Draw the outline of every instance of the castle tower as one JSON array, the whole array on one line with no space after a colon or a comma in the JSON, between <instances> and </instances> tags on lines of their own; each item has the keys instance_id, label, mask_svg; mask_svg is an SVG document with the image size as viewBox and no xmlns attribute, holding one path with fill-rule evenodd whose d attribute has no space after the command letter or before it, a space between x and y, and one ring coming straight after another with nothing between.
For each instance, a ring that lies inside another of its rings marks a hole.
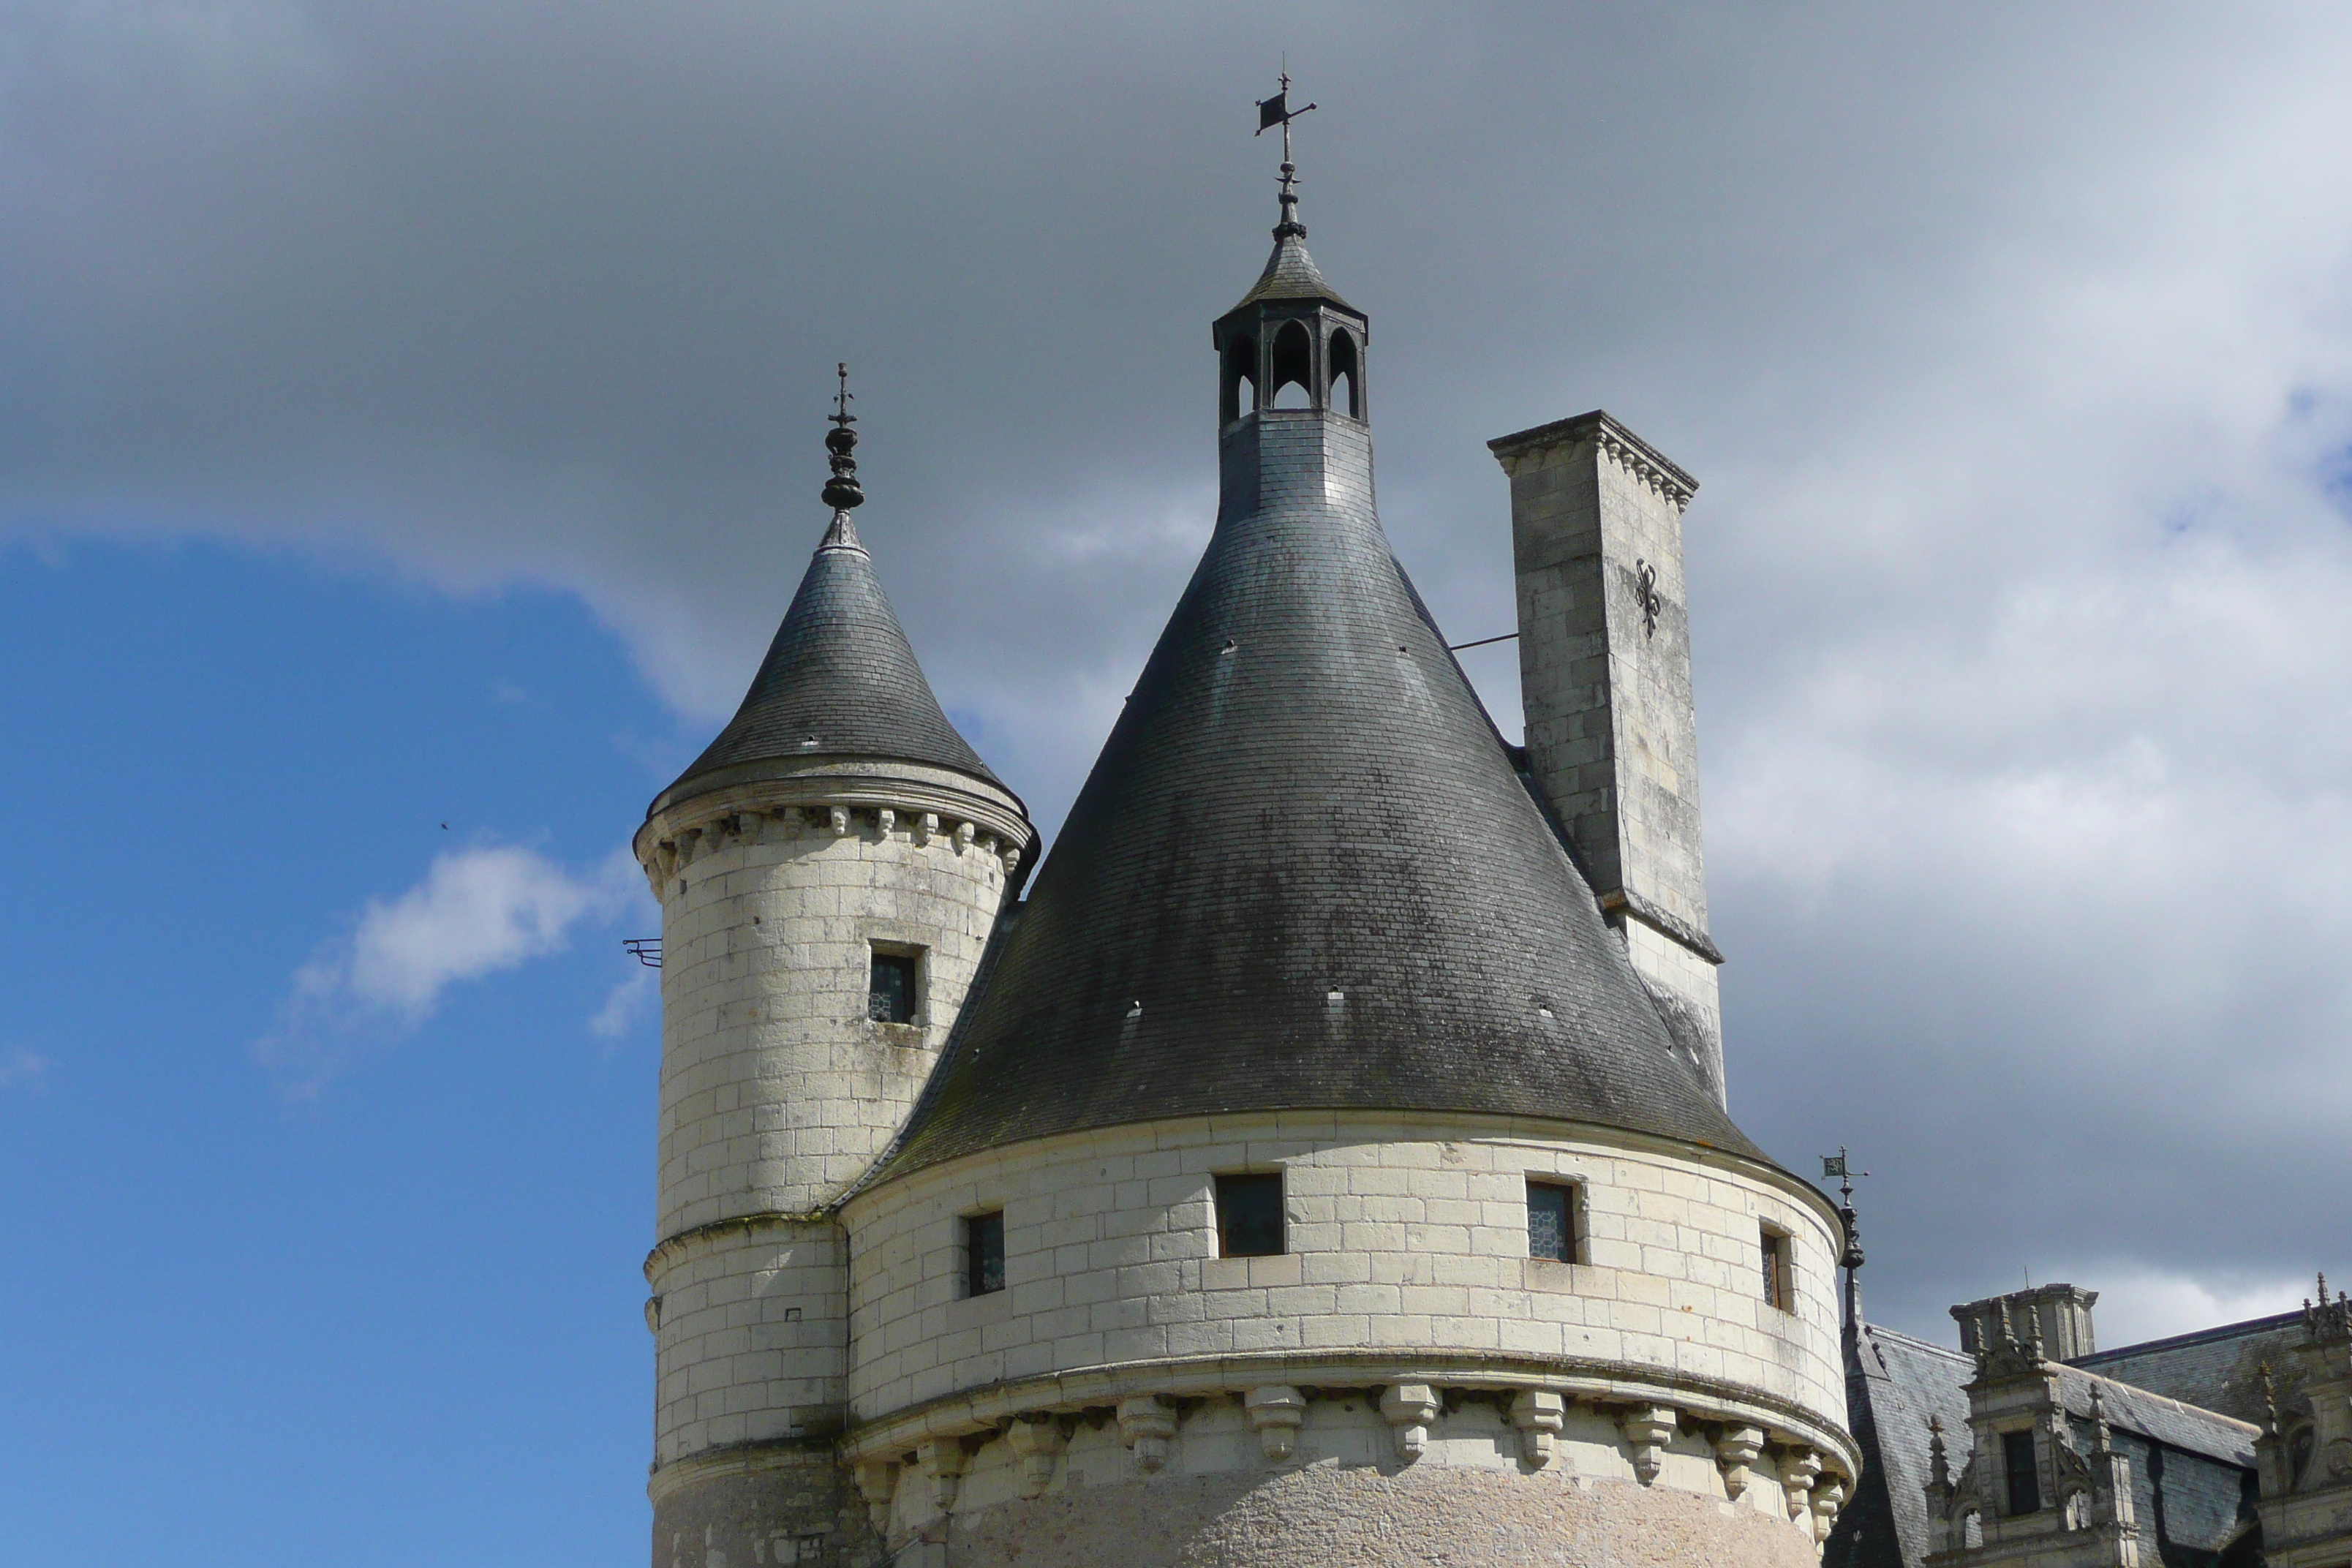
<instances>
[{"instance_id":1,"label":"castle tower","mask_svg":"<svg viewBox=\"0 0 2352 1568\"><path fill-rule=\"evenodd\" d=\"M1286 133L1280 224L1259 281L1217 324L1221 500L1215 531L1016 920L1007 920L904 1134L838 1206L849 1242L850 1379L839 1453L894 1563L912 1568L1354 1564L1668 1562L1797 1568L1812 1563L1858 1463L1844 1426L1834 1272L1843 1238L1830 1200L1777 1166L1728 1120L1708 1065L1677 1031L1391 551L1374 506L1367 319L1327 283L1303 243L1281 96L1261 108Z\"/></svg>"},{"instance_id":2,"label":"castle tower","mask_svg":"<svg viewBox=\"0 0 2352 1568\"><path fill-rule=\"evenodd\" d=\"M892 1139L931 1069L1035 836L1024 810L946 719L909 647L850 518L860 502L845 373L823 498L833 518L740 709L704 753L654 800L634 846L663 908L663 1011L657 1244L646 1264L657 1360L654 1552L655 1567L863 1561L865 1514L832 1461L832 1442L843 1425L848 1352L844 1237L831 1206Z\"/></svg>"}]
</instances>

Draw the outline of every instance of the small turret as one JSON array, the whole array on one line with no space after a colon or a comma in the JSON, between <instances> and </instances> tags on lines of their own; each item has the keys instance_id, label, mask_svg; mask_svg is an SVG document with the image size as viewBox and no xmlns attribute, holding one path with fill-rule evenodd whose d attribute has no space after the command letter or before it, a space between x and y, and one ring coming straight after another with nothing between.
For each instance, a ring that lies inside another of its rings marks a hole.
<instances>
[{"instance_id":1,"label":"small turret","mask_svg":"<svg viewBox=\"0 0 2352 1568\"><path fill-rule=\"evenodd\" d=\"M831 1206L889 1142L929 1074L1004 905L1036 843L1024 811L950 724L923 675L849 517L862 501L844 366L822 495L833 517L740 709L709 747L652 805L634 846L664 910L664 949L658 1244L647 1260L647 1319L658 1340L656 1562L717 1530L742 1541L843 1541L863 1528L864 1510L846 1496L824 1446L843 1421L848 1336L845 1241Z\"/></svg>"}]
</instances>

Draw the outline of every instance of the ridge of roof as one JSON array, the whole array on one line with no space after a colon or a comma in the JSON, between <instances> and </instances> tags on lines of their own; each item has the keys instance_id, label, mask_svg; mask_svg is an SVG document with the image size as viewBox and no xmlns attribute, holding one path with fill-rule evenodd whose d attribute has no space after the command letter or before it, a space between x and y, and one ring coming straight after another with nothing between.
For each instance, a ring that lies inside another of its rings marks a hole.
<instances>
[{"instance_id":1,"label":"ridge of roof","mask_svg":"<svg viewBox=\"0 0 2352 1568\"><path fill-rule=\"evenodd\" d=\"M1391 551L1371 500L1370 433L1353 420L1278 411L1244 419L1226 432L1227 496L1211 540L1038 875L988 984L971 993L929 1085L876 1181L1006 1143L1135 1121L1281 1109L1490 1114L1617 1127L1772 1163L1729 1120L1675 1039Z\"/></svg>"},{"instance_id":2,"label":"ridge of roof","mask_svg":"<svg viewBox=\"0 0 2352 1568\"><path fill-rule=\"evenodd\" d=\"M692 793L695 782L739 764L786 758L847 755L907 761L943 767L1004 788L946 716L913 651L846 511L836 510L738 710L711 743L654 802L654 810Z\"/></svg>"},{"instance_id":3,"label":"ridge of roof","mask_svg":"<svg viewBox=\"0 0 2352 1568\"><path fill-rule=\"evenodd\" d=\"M2073 1358L2063 1364L2087 1370L2107 1361L2133 1357L2242 1337L2298 1324L2304 1320L2301 1311L2290 1311L2094 1352Z\"/></svg>"},{"instance_id":4,"label":"ridge of roof","mask_svg":"<svg viewBox=\"0 0 2352 1568\"><path fill-rule=\"evenodd\" d=\"M1973 1364L1974 1358L1964 1352L1929 1341L1925 1340L1872 1322L1864 1321L1858 1326L1874 1338L1898 1342L1907 1348L1931 1352L1955 1362Z\"/></svg>"}]
</instances>

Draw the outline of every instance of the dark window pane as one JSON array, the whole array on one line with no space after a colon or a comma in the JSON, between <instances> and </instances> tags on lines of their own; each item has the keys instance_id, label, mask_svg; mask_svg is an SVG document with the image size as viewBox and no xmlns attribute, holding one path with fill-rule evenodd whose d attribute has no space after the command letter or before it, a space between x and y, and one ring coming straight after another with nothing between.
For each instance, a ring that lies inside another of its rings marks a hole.
<instances>
[{"instance_id":1,"label":"dark window pane","mask_svg":"<svg viewBox=\"0 0 2352 1568\"><path fill-rule=\"evenodd\" d=\"M1278 1174L1217 1176L1216 1199L1222 1256L1229 1257L1274 1256L1284 1252L1282 1181Z\"/></svg>"},{"instance_id":2,"label":"dark window pane","mask_svg":"<svg viewBox=\"0 0 2352 1568\"><path fill-rule=\"evenodd\" d=\"M1787 1238L1769 1230L1760 1232L1763 1296L1768 1304L1785 1310L1792 1310L1792 1297L1789 1274L1789 1244Z\"/></svg>"},{"instance_id":3,"label":"dark window pane","mask_svg":"<svg viewBox=\"0 0 2352 1568\"><path fill-rule=\"evenodd\" d=\"M873 953L869 982L868 1019L881 1023L909 1024L914 1020L917 997L917 960L913 955L878 952Z\"/></svg>"},{"instance_id":4,"label":"dark window pane","mask_svg":"<svg viewBox=\"0 0 2352 1568\"><path fill-rule=\"evenodd\" d=\"M1003 1217L1001 1211L970 1217L965 1221L968 1295L976 1296L1000 1291L1004 1288L1004 1242Z\"/></svg>"},{"instance_id":5,"label":"dark window pane","mask_svg":"<svg viewBox=\"0 0 2352 1568\"><path fill-rule=\"evenodd\" d=\"M1528 1189L1528 1212L1530 1257L1566 1262L1576 1262L1573 1189L1566 1185L1529 1182Z\"/></svg>"},{"instance_id":6,"label":"dark window pane","mask_svg":"<svg viewBox=\"0 0 2352 1568\"><path fill-rule=\"evenodd\" d=\"M2018 1516L2039 1511L2041 1505L2033 1436L2031 1432L2011 1432L2003 1435L2002 1441L2011 1512Z\"/></svg>"}]
</instances>

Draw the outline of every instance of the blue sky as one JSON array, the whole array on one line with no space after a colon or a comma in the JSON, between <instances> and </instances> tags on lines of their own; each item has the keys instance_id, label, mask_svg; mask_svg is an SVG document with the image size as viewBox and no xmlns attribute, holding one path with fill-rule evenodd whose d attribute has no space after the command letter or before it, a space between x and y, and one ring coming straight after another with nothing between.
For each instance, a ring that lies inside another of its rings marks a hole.
<instances>
[{"instance_id":1,"label":"blue sky","mask_svg":"<svg viewBox=\"0 0 2352 1568\"><path fill-rule=\"evenodd\" d=\"M502 973L446 982L426 1016L363 1018L337 1042L358 1054L323 1083L283 1079L255 1060L300 967L353 931L369 901L425 880L436 858L517 846L590 879L683 750L677 723L575 599L523 591L453 598L373 572L201 544L74 543L0 551L0 656L17 675L0 701L11 757L0 797L36 834L0 921L15 977L0 1016L0 1154L10 1273L0 1392L12 1434L0 1494L10 1561L186 1562L625 1562L639 1546L650 1363L636 1271L649 1227L656 1025L646 1010L609 1037L589 1026L637 969L618 941L651 927L642 901L576 919L563 947Z\"/></svg>"},{"instance_id":2,"label":"blue sky","mask_svg":"<svg viewBox=\"0 0 2352 1568\"><path fill-rule=\"evenodd\" d=\"M1863 1169L1872 1315L1948 1342L1945 1307L2032 1277L2096 1289L2105 1344L2282 1309L2320 1268L2352 1277L2338 1168L2352 1114L2352 18L2325 4L2044 5L1019 6L510 0L0 0L0 782L23 838L0 908L0 1559L232 1565L642 1562L651 1349L641 1321L657 1045L643 977L617 946L654 919L617 853L651 797L730 712L822 529L820 431L838 359L859 392L863 534L942 700L1051 834L1202 546L1214 509L1211 322L1265 259L1275 154L1247 132L1284 50L1299 81L1304 216L1320 267L1372 320L1366 363L1385 525L1437 617L1459 641L1511 626L1507 502L1486 438L1603 405L1701 479L1686 524L1709 880L1735 1116L1792 1169L1843 1142ZM1505 731L1517 729L1513 658L1465 656Z\"/></svg>"}]
</instances>

